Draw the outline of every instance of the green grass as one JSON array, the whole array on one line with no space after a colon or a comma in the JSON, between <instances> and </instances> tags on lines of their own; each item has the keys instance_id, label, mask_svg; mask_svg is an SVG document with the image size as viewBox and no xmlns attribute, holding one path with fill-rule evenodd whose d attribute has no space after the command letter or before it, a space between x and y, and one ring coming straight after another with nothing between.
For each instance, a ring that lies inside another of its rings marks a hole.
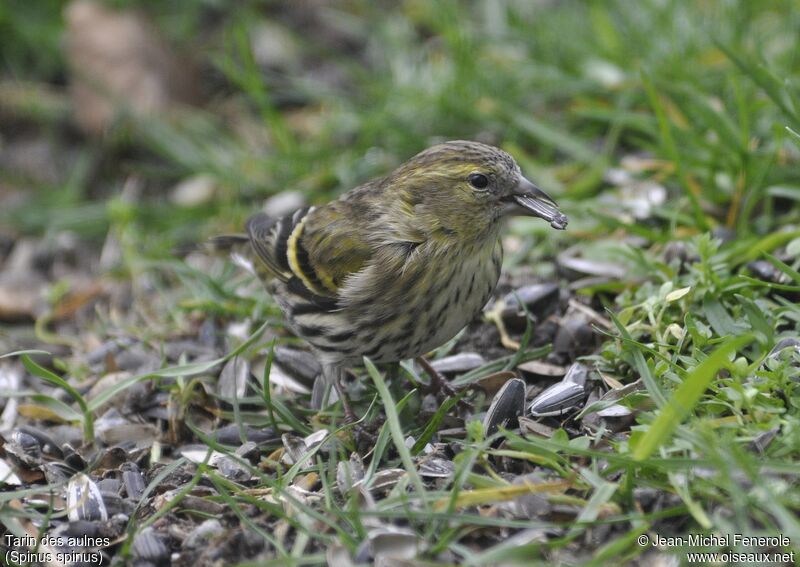
<instances>
[{"instance_id":1,"label":"green grass","mask_svg":"<svg viewBox=\"0 0 800 567\"><path fill-rule=\"evenodd\" d=\"M173 42L189 47L207 23L202 14L222 14L203 53L212 101L235 100L240 119L256 124L266 139L246 140L212 104L168 120L154 119L128 124L104 142L79 141L80 156L59 186L30 183L25 204L0 214L1 222L35 235L71 228L93 242L110 229L123 245L118 278L153 278L163 328L148 332L151 342L190 329L189 318L203 312L225 321L249 319L278 329L281 317L268 297L238 295L247 278L226 267L207 274L168 258L173 246L236 228L266 197L288 188L301 190L311 202L322 202L390 168L436 140L465 137L498 143L516 157L526 173L556 198L572 219L568 230L557 234L526 220L511 224L522 250L508 269L529 265L547 272L542 260L576 243L587 257L614 259L629 274L613 287L578 289L606 308L615 324L599 352L587 358L599 371L626 384L641 378L646 389L621 400L638 412L629 433L557 431L551 439L502 432L500 451L474 426L458 441L454 481L444 489L423 489L412 463L420 447L403 445L406 435L430 437L430 425L415 419L420 397L371 367L359 371L366 387L362 402L402 400L380 431L366 477L390 465L409 473L370 510L359 505L357 494L335 492L337 463L348 460L352 445L344 432L331 429L330 449L310 455L310 466L251 470L273 499L257 498L204 463L196 469L218 488L219 497L246 525L252 509L290 524L292 539L272 542L278 564L321 564L332 540L355 553L375 519L404 525L419 535L427 558L446 551L453 561L476 565L549 560L598 527L612 525L611 538L576 554L586 564L624 563L649 551L635 543L640 533L663 534L668 524L682 533L785 534L800 552L798 469L800 458L800 358L795 351L767 358L778 340L799 335L800 310L793 298L800 289L800 91L799 12L792 1L497 2L440 0L387 7L359 1L343 3L325 12L358 48L354 51L312 34L299 43L304 61L298 70L261 72L249 45L255 23L280 10L270 3L249 2L241 8L199 2L182 12L142 3ZM58 8L38 10L0 9L1 77L58 84L65 65L51 38L62 30ZM545 497L552 503L578 507L577 518L566 522L463 513L467 502L498 503L513 489L499 473L501 458L538 466L552 487ZM665 186L669 197L644 220L618 214L620 206L605 200L617 190L603 179L607 168L640 166L633 176ZM238 402L270 412L236 408L225 417L291 432L307 428L311 413L290 397L270 395L266 380L254 386L259 395ZM210 174L221 187L210 202L189 210L172 205L165 196L176 181L195 174ZM469 536L476 526L515 531L536 527L567 527L562 536L511 546L493 542L478 550ZM101 164L111 162L146 180L145 197L133 203L117 197L123 176ZM325 496L313 505L297 497L291 483L304 474L318 474ZM147 377L213 378L214 365L168 367ZM67 138L62 114L42 113L25 118L62 141ZM782 284L753 279L745 264L764 258L786 277ZM670 505L656 510L643 509L636 499L645 488L674 495ZM91 404L68 389L81 411L57 404L91 433ZM225 358L266 352L273 340L256 337ZM664 250L678 242L692 263L665 260ZM19 516L0 500L0 519L10 530ZM62 378L28 360L27 367L53 384ZM750 445L773 429L778 433L761 454ZM322 64L341 78L331 82L311 70ZM78 364L64 359L61 376L80 375ZM483 375L505 368L507 359L481 369ZM27 182L0 171L0 181ZM378 402L370 415L385 413Z\"/></svg>"}]
</instances>

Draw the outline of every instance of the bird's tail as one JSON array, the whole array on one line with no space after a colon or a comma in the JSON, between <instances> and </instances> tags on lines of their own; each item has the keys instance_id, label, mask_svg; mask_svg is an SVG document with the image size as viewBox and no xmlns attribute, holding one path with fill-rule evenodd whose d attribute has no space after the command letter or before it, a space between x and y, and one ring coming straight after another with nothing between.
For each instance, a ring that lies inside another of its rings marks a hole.
<instances>
[{"instance_id":1,"label":"bird's tail","mask_svg":"<svg viewBox=\"0 0 800 567\"><path fill-rule=\"evenodd\" d=\"M223 235L212 237L204 243L204 248L207 252L215 254L230 254L240 252L245 247L249 245L249 237L244 234L233 234L231 235Z\"/></svg>"},{"instance_id":2,"label":"bird's tail","mask_svg":"<svg viewBox=\"0 0 800 567\"><path fill-rule=\"evenodd\" d=\"M216 256L228 255L242 252L248 246L249 238L246 234L232 234L230 235L222 235L213 237L203 242L198 242L182 244L176 247L173 251L174 255L182 257L195 252Z\"/></svg>"}]
</instances>

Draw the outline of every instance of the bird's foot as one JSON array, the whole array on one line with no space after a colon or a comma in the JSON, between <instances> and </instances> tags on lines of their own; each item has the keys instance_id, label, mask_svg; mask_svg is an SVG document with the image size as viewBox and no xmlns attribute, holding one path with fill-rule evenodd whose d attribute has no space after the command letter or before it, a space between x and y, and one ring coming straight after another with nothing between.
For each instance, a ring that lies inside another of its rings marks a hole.
<instances>
[{"instance_id":1,"label":"bird's foot","mask_svg":"<svg viewBox=\"0 0 800 567\"><path fill-rule=\"evenodd\" d=\"M439 398L447 398L459 396L459 391L455 389L443 375L435 369L432 366L424 357L419 357L415 360L429 376L431 380L430 385L426 388L427 392L435 395ZM471 404L462 398L458 403L463 409L473 409Z\"/></svg>"},{"instance_id":2,"label":"bird's foot","mask_svg":"<svg viewBox=\"0 0 800 567\"><path fill-rule=\"evenodd\" d=\"M368 450L372 448L377 441L376 426L374 423L362 423L354 411L344 390L340 383L336 382L335 385L343 411L345 424L351 427L353 439L356 445L359 450L363 449Z\"/></svg>"},{"instance_id":3,"label":"bird's foot","mask_svg":"<svg viewBox=\"0 0 800 567\"><path fill-rule=\"evenodd\" d=\"M344 419L346 428L350 430L350 433L358 451L361 452L367 452L371 450L377 442L379 429L381 424L380 420L375 420L365 423L354 414L351 409L349 412L346 406L344 409Z\"/></svg>"},{"instance_id":4,"label":"bird's foot","mask_svg":"<svg viewBox=\"0 0 800 567\"><path fill-rule=\"evenodd\" d=\"M357 449L362 453L367 453L373 449L377 443L378 439L378 435L382 423L377 419L371 422L363 424L355 424L353 428L353 440L355 441Z\"/></svg>"}]
</instances>

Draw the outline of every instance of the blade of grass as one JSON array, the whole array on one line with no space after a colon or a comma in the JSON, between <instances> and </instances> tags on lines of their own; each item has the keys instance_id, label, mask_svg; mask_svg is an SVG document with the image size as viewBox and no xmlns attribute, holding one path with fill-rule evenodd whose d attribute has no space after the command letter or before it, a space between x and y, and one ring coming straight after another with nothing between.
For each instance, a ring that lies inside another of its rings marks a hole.
<instances>
[{"instance_id":1,"label":"blade of grass","mask_svg":"<svg viewBox=\"0 0 800 567\"><path fill-rule=\"evenodd\" d=\"M626 328L612 311L607 310L610 317L622 336L626 340L625 344L631 345L630 351L634 359L634 366L642 379L649 394L658 407L663 407L666 403L666 398L651 371L641 351L637 346L638 344L632 337Z\"/></svg>"},{"instance_id":2,"label":"blade of grass","mask_svg":"<svg viewBox=\"0 0 800 567\"><path fill-rule=\"evenodd\" d=\"M774 256L770 254L765 252L764 255L769 262L777 269L792 279L796 283L800 284L800 272L794 269L790 266Z\"/></svg>"},{"instance_id":3,"label":"blade of grass","mask_svg":"<svg viewBox=\"0 0 800 567\"><path fill-rule=\"evenodd\" d=\"M65 391L78 405L82 414L82 421L84 440L88 443L94 443L94 421L93 414L89 407L86 400L78 391L62 378L41 366L30 358L28 354L21 354L21 361L26 369L32 374Z\"/></svg>"},{"instance_id":4,"label":"blade of grass","mask_svg":"<svg viewBox=\"0 0 800 567\"><path fill-rule=\"evenodd\" d=\"M508 117L514 124L529 136L541 143L555 148L567 155L579 161L586 163L593 163L599 158L598 153L589 147L580 139L550 125L526 113L512 112Z\"/></svg>"},{"instance_id":5,"label":"blade of grass","mask_svg":"<svg viewBox=\"0 0 800 567\"><path fill-rule=\"evenodd\" d=\"M736 50L722 43L716 42L718 46L733 63L747 76L763 90L767 95L778 107L794 128L800 128L800 119L790 107L786 95L785 83L763 64L754 62L748 58L738 56Z\"/></svg>"},{"instance_id":6,"label":"blade of grass","mask_svg":"<svg viewBox=\"0 0 800 567\"><path fill-rule=\"evenodd\" d=\"M409 450L406 445L395 404L383 378L378 370L370 360L365 357L363 362L379 393L386 413L386 418L392 438L402 462L413 483L424 506L427 508L428 504L425 498L425 489L421 479L418 474Z\"/></svg>"},{"instance_id":7,"label":"blade of grass","mask_svg":"<svg viewBox=\"0 0 800 567\"><path fill-rule=\"evenodd\" d=\"M277 422L275 418L271 396L270 381L270 372L274 357L274 351L275 343L277 339L273 339L270 345L264 369L262 382L263 384L263 391L262 393L264 402L267 408L269 418L272 425L276 432L279 430Z\"/></svg>"},{"instance_id":8,"label":"blade of grass","mask_svg":"<svg viewBox=\"0 0 800 567\"><path fill-rule=\"evenodd\" d=\"M649 100L658 120L661 143L664 150L674 165L676 173L683 187L685 194L688 198L698 227L704 231L708 230L709 226L698 197L690 183L675 142L670 123L665 109L649 75L643 71L641 75L642 81Z\"/></svg>"},{"instance_id":9,"label":"blade of grass","mask_svg":"<svg viewBox=\"0 0 800 567\"><path fill-rule=\"evenodd\" d=\"M441 405L429 421L424 430L415 443L411 450L412 455L417 455L426 445L438 429L442 421L452 407L460 400L462 396L458 395L459 396L447 398Z\"/></svg>"},{"instance_id":10,"label":"blade of grass","mask_svg":"<svg viewBox=\"0 0 800 567\"><path fill-rule=\"evenodd\" d=\"M25 355L30 355L41 354L49 356L52 354L48 351L40 350L31 349L33 350L23 350L11 352L6 354L0 355L0 359L10 357Z\"/></svg>"}]
</instances>

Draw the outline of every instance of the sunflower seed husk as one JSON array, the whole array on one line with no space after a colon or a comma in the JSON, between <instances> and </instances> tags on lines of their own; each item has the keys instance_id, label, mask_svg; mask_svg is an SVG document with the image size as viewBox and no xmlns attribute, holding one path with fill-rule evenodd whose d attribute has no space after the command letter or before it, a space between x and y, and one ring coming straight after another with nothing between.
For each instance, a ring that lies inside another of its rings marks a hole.
<instances>
[{"instance_id":1,"label":"sunflower seed husk","mask_svg":"<svg viewBox=\"0 0 800 567\"><path fill-rule=\"evenodd\" d=\"M277 389L284 390L295 393L306 394L310 393L313 386L313 381L300 376L296 377L295 373L286 369L283 364L273 362L269 370L269 382L271 387ZM257 376L263 376L265 371L266 363L266 358L255 363L253 369L253 373Z\"/></svg>"},{"instance_id":2,"label":"sunflower seed husk","mask_svg":"<svg viewBox=\"0 0 800 567\"><path fill-rule=\"evenodd\" d=\"M14 473L11 468L9 464L4 460L0 458L0 486L4 485L11 486L18 486L22 484L21 480Z\"/></svg>"},{"instance_id":3,"label":"sunflower seed husk","mask_svg":"<svg viewBox=\"0 0 800 567\"><path fill-rule=\"evenodd\" d=\"M226 455L217 460L215 464L217 468L224 477L239 482L246 482L252 478L251 472L239 461L231 457Z\"/></svg>"},{"instance_id":4,"label":"sunflower seed husk","mask_svg":"<svg viewBox=\"0 0 800 567\"><path fill-rule=\"evenodd\" d=\"M36 437L20 429L16 429L11 433L9 442L5 444L5 450L13 455L27 464L38 464L42 458L42 452L40 444Z\"/></svg>"},{"instance_id":5,"label":"sunflower seed husk","mask_svg":"<svg viewBox=\"0 0 800 567\"><path fill-rule=\"evenodd\" d=\"M788 284L791 280L786 274L776 268L773 264L766 260L756 260L747 264L747 267L756 278L763 281L780 284Z\"/></svg>"},{"instance_id":6,"label":"sunflower seed husk","mask_svg":"<svg viewBox=\"0 0 800 567\"><path fill-rule=\"evenodd\" d=\"M528 417L520 416L519 419L520 429L523 434L539 436L545 438L551 438L555 433L555 429Z\"/></svg>"},{"instance_id":7,"label":"sunflower seed husk","mask_svg":"<svg viewBox=\"0 0 800 567\"><path fill-rule=\"evenodd\" d=\"M69 444L65 443L61 448L64 455L63 460L70 467L77 471L83 470L87 468L87 464L84 458Z\"/></svg>"},{"instance_id":8,"label":"sunflower seed husk","mask_svg":"<svg viewBox=\"0 0 800 567\"><path fill-rule=\"evenodd\" d=\"M129 517L135 512L135 504L129 500L123 498L116 493L110 493L103 491L102 494L107 515L110 517L117 515L123 515Z\"/></svg>"},{"instance_id":9,"label":"sunflower seed husk","mask_svg":"<svg viewBox=\"0 0 800 567\"><path fill-rule=\"evenodd\" d=\"M420 476L430 478L450 478L454 473L455 469L455 465L452 461L438 457L429 457L420 462L419 467L419 472Z\"/></svg>"},{"instance_id":10,"label":"sunflower seed husk","mask_svg":"<svg viewBox=\"0 0 800 567\"><path fill-rule=\"evenodd\" d=\"M588 377L589 369L584 365L580 363L575 363L569 367L565 376L562 381L565 382L570 382L584 387Z\"/></svg>"},{"instance_id":11,"label":"sunflower seed husk","mask_svg":"<svg viewBox=\"0 0 800 567\"><path fill-rule=\"evenodd\" d=\"M310 458L307 457L308 453L310 452L303 438L289 433L285 433L281 437L285 450L283 458L293 465L303 460L303 468L309 467L312 463Z\"/></svg>"},{"instance_id":12,"label":"sunflower seed husk","mask_svg":"<svg viewBox=\"0 0 800 567\"><path fill-rule=\"evenodd\" d=\"M308 450L310 451L322 444L330 434L327 430L321 429L311 434L304 438L304 442ZM323 451L325 448L323 446Z\"/></svg>"},{"instance_id":13,"label":"sunflower seed husk","mask_svg":"<svg viewBox=\"0 0 800 567\"><path fill-rule=\"evenodd\" d=\"M514 329L524 329L526 316L525 310L521 307L524 305L528 312L535 317L537 321L542 321L557 310L560 291L558 284L554 283L540 283L522 287L507 294L503 300L503 308L500 315Z\"/></svg>"},{"instance_id":14,"label":"sunflower seed husk","mask_svg":"<svg viewBox=\"0 0 800 567\"><path fill-rule=\"evenodd\" d=\"M109 494L118 494L121 486L121 482L117 479L112 477L100 479L96 484L104 497Z\"/></svg>"},{"instance_id":15,"label":"sunflower seed husk","mask_svg":"<svg viewBox=\"0 0 800 567\"><path fill-rule=\"evenodd\" d=\"M257 444L276 444L280 442L280 438L275 433L272 428L261 428L246 426L244 430L245 439L249 442L253 442ZM241 437L242 429L238 424L234 423L222 427L214 432L214 437L219 444L234 446L239 445L242 441Z\"/></svg>"},{"instance_id":16,"label":"sunflower seed husk","mask_svg":"<svg viewBox=\"0 0 800 567\"><path fill-rule=\"evenodd\" d=\"M749 443L749 448L763 455L772 441L780 431L780 427L775 427L761 433Z\"/></svg>"},{"instance_id":17,"label":"sunflower seed husk","mask_svg":"<svg viewBox=\"0 0 800 567\"><path fill-rule=\"evenodd\" d=\"M484 365L486 362L485 358L479 354L472 352L464 352L432 361L430 364L433 369L443 374L454 373L464 373Z\"/></svg>"},{"instance_id":18,"label":"sunflower seed husk","mask_svg":"<svg viewBox=\"0 0 800 567\"><path fill-rule=\"evenodd\" d=\"M556 259L556 263L560 273L564 275L567 279L573 280L588 276L594 276L601 277L611 280L618 280L622 279L627 275L627 271L624 266L610 262L597 260L586 258L576 255L579 249L575 246L559 254Z\"/></svg>"},{"instance_id":19,"label":"sunflower seed husk","mask_svg":"<svg viewBox=\"0 0 800 567\"><path fill-rule=\"evenodd\" d=\"M494 397L484 419L484 428L488 435L493 434L500 426L504 426L524 413L525 407L526 386L524 381L518 378L512 378L506 382Z\"/></svg>"},{"instance_id":20,"label":"sunflower seed husk","mask_svg":"<svg viewBox=\"0 0 800 567\"><path fill-rule=\"evenodd\" d=\"M368 534L368 538L371 555L379 562L389 559L413 559L417 554L419 550L419 545L418 536L410 529L387 525L372 531Z\"/></svg>"},{"instance_id":21,"label":"sunflower seed husk","mask_svg":"<svg viewBox=\"0 0 800 567\"><path fill-rule=\"evenodd\" d=\"M365 472L363 463L360 456L355 452L351 454L349 461L338 461L336 479L337 488L341 495L345 495L357 484L363 480Z\"/></svg>"},{"instance_id":22,"label":"sunflower seed husk","mask_svg":"<svg viewBox=\"0 0 800 567\"><path fill-rule=\"evenodd\" d=\"M352 567L355 565L346 547L338 543L331 543L326 550L326 556L327 564L344 567Z\"/></svg>"},{"instance_id":23,"label":"sunflower seed husk","mask_svg":"<svg viewBox=\"0 0 800 567\"><path fill-rule=\"evenodd\" d=\"M566 368L562 366L552 364L538 360L532 360L518 365L517 369L535 376L542 377L563 377L566 373Z\"/></svg>"},{"instance_id":24,"label":"sunflower seed husk","mask_svg":"<svg viewBox=\"0 0 800 567\"><path fill-rule=\"evenodd\" d=\"M777 342L773 348L768 355L768 358L776 358L780 355L781 351L788 349L793 349L799 353L800 353L800 340L792 337L785 337Z\"/></svg>"},{"instance_id":25,"label":"sunflower seed husk","mask_svg":"<svg viewBox=\"0 0 800 567\"><path fill-rule=\"evenodd\" d=\"M75 471L65 464L61 462L50 462L42 464L41 468L44 474L48 484L57 484L66 481L74 475Z\"/></svg>"},{"instance_id":26,"label":"sunflower seed husk","mask_svg":"<svg viewBox=\"0 0 800 567\"><path fill-rule=\"evenodd\" d=\"M128 498L135 502L139 501L146 487L144 476L133 463L128 463L129 470L123 470L122 478L126 493Z\"/></svg>"},{"instance_id":27,"label":"sunflower seed husk","mask_svg":"<svg viewBox=\"0 0 800 567\"><path fill-rule=\"evenodd\" d=\"M487 396L494 396L507 382L510 378L514 378L518 375L512 371L498 371L481 378L475 382L475 385L483 390ZM438 402L436 407L438 408Z\"/></svg>"},{"instance_id":28,"label":"sunflower seed husk","mask_svg":"<svg viewBox=\"0 0 800 567\"><path fill-rule=\"evenodd\" d=\"M108 519L108 513L101 492L95 483L86 474L78 473L69 481L67 489L67 500L68 516L71 521L87 520L91 521L96 520L100 520L104 521Z\"/></svg>"},{"instance_id":29,"label":"sunflower seed husk","mask_svg":"<svg viewBox=\"0 0 800 567\"><path fill-rule=\"evenodd\" d=\"M615 404L601 410L597 411L597 415L601 417L625 417L630 415L633 413L631 409L619 404Z\"/></svg>"},{"instance_id":30,"label":"sunflower seed husk","mask_svg":"<svg viewBox=\"0 0 800 567\"><path fill-rule=\"evenodd\" d=\"M247 382L250 375L250 364L248 360L238 357L234 357L225 364L219 376L218 383L218 392L221 398L231 401L237 399L241 399L245 397L247 393Z\"/></svg>"},{"instance_id":31,"label":"sunflower seed husk","mask_svg":"<svg viewBox=\"0 0 800 567\"><path fill-rule=\"evenodd\" d=\"M207 545L215 538L223 533L224 529L218 519L208 519L195 528L186 538L181 545L182 549L195 549Z\"/></svg>"},{"instance_id":32,"label":"sunflower seed husk","mask_svg":"<svg viewBox=\"0 0 800 567\"><path fill-rule=\"evenodd\" d=\"M394 468L396 469L384 469L374 474L369 484L369 490L374 491L381 492L390 490L393 487L403 478L408 474L404 469ZM363 480L355 484L359 485L363 484Z\"/></svg>"},{"instance_id":33,"label":"sunflower seed husk","mask_svg":"<svg viewBox=\"0 0 800 567\"><path fill-rule=\"evenodd\" d=\"M143 561L147 561L156 565L167 564L169 559L169 551L167 547L152 527L147 527L135 535L131 549L133 556L138 559Z\"/></svg>"},{"instance_id":34,"label":"sunflower seed husk","mask_svg":"<svg viewBox=\"0 0 800 567\"><path fill-rule=\"evenodd\" d=\"M306 386L311 387L315 378L321 374L321 366L318 360L308 351L281 346L276 346L274 353L275 359L285 370L294 375L303 382Z\"/></svg>"},{"instance_id":35,"label":"sunflower seed husk","mask_svg":"<svg viewBox=\"0 0 800 567\"><path fill-rule=\"evenodd\" d=\"M529 406L529 413L535 417L557 416L562 414L568 410L574 408L582 402L585 396L585 392L584 387L573 382L563 381L555 384L546 389L533 400Z\"/></svg>"},{"instance_id":36,"label":"sunflower seed husk","mask_svg":"<svg viewBox=\"0 0 800 567\"><path fill-rule=\"evenodd\" d=\"M37 442L42 454L58 459L63 458L63 454L57 443L46 433L36 428L22 425L12 433L12 439L16 440L17 435L24 434L27 444L32 444L31 437ZM23 445L21 438L18 442Z\"/></svg>"}]
</instances>

